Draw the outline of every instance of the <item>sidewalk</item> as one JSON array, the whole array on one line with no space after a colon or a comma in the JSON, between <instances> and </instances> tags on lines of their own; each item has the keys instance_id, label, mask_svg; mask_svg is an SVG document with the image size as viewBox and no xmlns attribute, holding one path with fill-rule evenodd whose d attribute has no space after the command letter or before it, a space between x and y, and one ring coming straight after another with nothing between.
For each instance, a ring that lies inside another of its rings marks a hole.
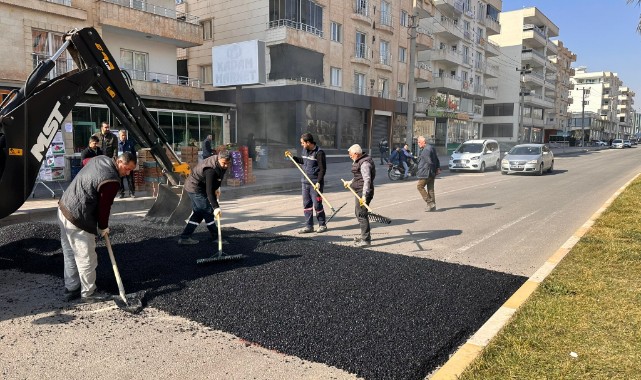
<instances>
[{"instance_id":1,"label":"sidewalk","mask_svg":"<svg viewBox=\"0 0 641 380\"><path fill-rule=\"evenodd\" d=\"M255 183L237 187L224 185L223 190L226 199L236 199L244 197L279 192L299 190L301 185L301 174L292 164L292 168L274 169L255 169L253 173L256 177ZM30 221L38 221L48 217L52 217L57 208L57 204L63 190L67 188L70 182L61 182L57 183L46 183L54 192L56 197L52 198L50 193L44 186L37 184L34 192L34 196L27 199L21 208L13 214L0 221L0 226ZM138 198L116 199L112 208L112 213L122 213L148 210L153 204L156 199L143 192L137 192ZM344 162L329 162L325 183L325 189L332 189L342 186L340 179L351 179L351 162L347 156ZM608 149L608 147L550 147L556 156L589 154L593 151ZM374 157L377 169L376 184L382 184L391 182L387 176L387 166L380 165L380 158ZM439 155L441 168L444 172L448 169L449 155Z\"/></svg>"}]
</instances>

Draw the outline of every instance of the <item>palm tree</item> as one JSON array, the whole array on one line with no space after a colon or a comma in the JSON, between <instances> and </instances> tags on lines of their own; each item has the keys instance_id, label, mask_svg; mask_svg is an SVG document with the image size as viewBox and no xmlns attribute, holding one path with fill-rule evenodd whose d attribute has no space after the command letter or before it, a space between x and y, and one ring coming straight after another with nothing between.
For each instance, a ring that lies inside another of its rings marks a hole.
<instances>
[{"instance_id":1,"label":"palm tree","mask_svg":"<svg viewBox=\"0 0 641 380\"><path fill-rule=\"evenodd\" d=\"M627 2L627 4L635 3L636 2L638 6L641 6L641 0L626 0ZM640 15L640 20L638 26L637 25L637 30L640 34L641 32L641 17Z\"/></svg>"}]
</instances>

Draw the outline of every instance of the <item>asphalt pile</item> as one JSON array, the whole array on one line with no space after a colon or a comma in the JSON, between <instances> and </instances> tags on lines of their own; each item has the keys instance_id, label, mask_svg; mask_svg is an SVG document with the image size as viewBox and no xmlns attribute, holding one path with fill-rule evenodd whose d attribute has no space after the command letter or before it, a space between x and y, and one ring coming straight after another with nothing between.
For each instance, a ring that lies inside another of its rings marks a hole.
<instances>
[{"instance_id":1,"label":"asphalt pile","mask_svg":"<svg viewBox=\"0 0 641 380\"><path fill-rule=\"evenodd\" d=\"M330 244L309 239L224 228L225 253L247 255L243 261L197 265L195 260L210 256L217 251L216 242L207 242L208 234L202 226L194 237L204 241L194 246L178 246L176 240L182 228L143 224L119 224L111 227L113 248L127 293L145 291L147 305L235 335L254 344L308 360L328 364L368 379L421 379L447 360L448 356L489 318L527 278L472 267ZM0 228L0 270L13 269L62 277L63 263L57 225L25 223ZM104 242L99 242L98 288L117 294L117 289Z\"/></svg>"}]
</instances>

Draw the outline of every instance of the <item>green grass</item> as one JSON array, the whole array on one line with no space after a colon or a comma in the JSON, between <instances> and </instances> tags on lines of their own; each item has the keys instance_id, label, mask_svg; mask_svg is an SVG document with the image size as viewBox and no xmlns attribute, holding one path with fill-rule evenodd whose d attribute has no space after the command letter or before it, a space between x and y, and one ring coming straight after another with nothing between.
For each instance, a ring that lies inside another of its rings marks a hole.
<instances>
[{"instance_id":1,"label":"green grass","mask_svg":"<svg viewBox=\"0 0 641 380\"><path fill-rule=\"evenodd\" d=\"M462 379L641 379L641 176L627 188L600 217L590 231L586 234L518 311L507 326L495 337L481 354L462 375ZM571 351L579 355L575 358L570 356Z\"/></svg>"}]
</instances>

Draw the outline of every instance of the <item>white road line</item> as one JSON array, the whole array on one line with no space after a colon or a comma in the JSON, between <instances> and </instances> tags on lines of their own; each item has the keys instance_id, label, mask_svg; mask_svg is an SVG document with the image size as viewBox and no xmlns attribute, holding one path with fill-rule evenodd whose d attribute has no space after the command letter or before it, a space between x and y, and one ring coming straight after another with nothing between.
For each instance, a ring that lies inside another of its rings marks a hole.
<instances>
[{"instance_id":1,"label":"white road line","mask_svg":"<svg viewBox=\"0 0 641 380\"><path fill-rule=\"evenodd\" d=\"M512 226L537 213L540 210L536 210L515 220L500 227L494 231L490 234L483 237L469 244L459 248L457 250L458 253L462 253L479 244L499 233ZM446 258L450 259L451 257Z\"/></svg>"}]
</instances>

